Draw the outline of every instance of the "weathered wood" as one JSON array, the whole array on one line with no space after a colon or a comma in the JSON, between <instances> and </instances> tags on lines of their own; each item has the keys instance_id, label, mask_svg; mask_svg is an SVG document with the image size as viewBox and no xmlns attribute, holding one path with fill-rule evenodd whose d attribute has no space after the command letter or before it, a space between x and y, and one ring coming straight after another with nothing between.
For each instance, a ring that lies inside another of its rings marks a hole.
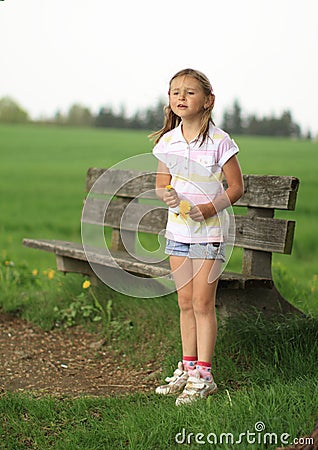
<instances>
[{"instance_id":1,"label":"weathered wood","mask_svg":"<svg viewBox=\"0 0 318 450\"><path fill-rule=\"evenodd\" d=\"M85 275L92 276L94 273L90 266L88 262L84 260L75 259L70 257L57 254L56 253L56 257L57 269L62 272L67 273L79 273L83 275Z\"/></svg>"},{"instance_id":2,"label":"weathered wood","mask_svg":"<svg viewBox=\"0 0 318 450\"><path fill-rule=\"evenodd\" d=\"M242 265L242 273L246 275L250 275L262 276L272 278L272 253L268 251L251 250L247 248L243 248ZM274 209L268 209L248 207L246 216L250 219L261 217L274 218Z\"/></svg>"},{"instance_id":3,"label":"weathered wood","mask_svg":"<svg viewBox=\"0 0 318 450\"><path fill-rule=\"evenodd\" d=\"M134 255L135 243L138 231L158 235L166 228L167 208L155 196L155 173L138 172L127 170L92 169L87 170L86 188L89 193L84 204L81 223L110 227L112 231L111 249L91 247L78 243L53 240L24 239L23 244L28 247L39 249L55 253L57 261L57 269L63 272L73 272L89 275L93 282L99 282L97 272L105 274L106 279L118 278L118 268L137 276L134 280L144 277L158 278L163 277L171 279L172 275L167 257L161 261ZM223 272L218 285L217 305L224 315L230 312L254 308L267 312L299 312L279 295L273 283L271 271L273 252L290 254L294 237L295 221L274 218L274 209L293 210L295 206L299 180L293 177L287 177L252 175L244 175L245 193L235 206L248 207L246 216L235 214L235 246L243 248L242 273ZM146 283L138 281L132 281L140 284L141 289Z\"/></svg>"},{"instance_id":4,"label":"weathered wood","mask_svg":"<svg viewBox=\"0 0 318 450\"><path fill-rule=\"evenodd\" d=\"M296 177L284 176L244 175L244 194L235 205L238 206L247 206L288 210L294 210L299 185L299 181ZM142 198L156 199L155 192L155 173L140 172L129 170L119 170L90 168L87 173L86 188L87 192L92 191L99 194L108 194L135 198L142 194ZM107 176L100 178L107 170Z\"/></svg>"},{"instance_id":5,"label":"weathered wood","mask_svg":"<svg viewBox=\"0 0 318 450\"><path fill-rule=\"evenodd\" d=\"M135 198L142 194L143 198L156 199L155 188L155 183L156 175L152 172L140 172L132 170L100 169L90 168L87 173L86 186L86 192L92 191L96 194L105 194ZM107 175L103 174L107 171Z\"/></svg>"},{"instance_id":6,"label":"weathered wood","mask_svg":"<svg viewBox=\"0 0 318 450\"><path fill-rule=\"evenodd\" d=\"M170 275L170 270L168 261L166 260L160 263L154 261L144 262L145 258L144 256L142 261L124 252L118 251L112 251L111 253L105 249L86 246L84 251L83 244L56 240L46 240L24 239L23 244L28 247L35 248L55 253L57 255L71 258L82 261L88 261L93 264L98 264L110 267L117 268L119 267L129 272L137 273L146 277L157 277Z\"/></svg>"},{"instance_id":7,"label":"weathered wood","mask_svg":"<svg viewBox=\"0 0 318 450\"><path fill-rule=\"evenodd\" d=\"M286 176L253 175L244 175L244 194L235 205L238 206L242 206L279 209L286 210L295 210L297 194L300 180L294 177Z\"/></svg>"},{"instance_id":8,"label":"weathered wood","mask_svg":"<svg viewBox=\"0 0 318 450\"><path fill-rule=\"evenodd\" d=\"M128 252L133 250L135 245L136 229L125 230L125 229L120 227L120 219L117 224L119 224L118 229L113 229L111 239L111 248L112 250ZM123 212L126 210L128 205L130 201L128 198L118 198L117 203L120 208Z\"/></svg>"},{"instance_id":9,"label":"weathered wood","mask_svg":"<svg viewBox=\"0 0 318 450\"><path fill-rule=\"evenodd\" d=\"M131 199L128 202L128 207L121 202L119 198L113 199L107 206L102 199L89 197L85 202L85 213L82 218L83 222L88 223L134 231L136 230L152 234L156 234L165 229L166 225L168 212L167 207L162 204L147 204L137 203Z\"/></svg>"},{"instance_id":10,"label":"weathered wood","mask_svg":"<svg viewBox=\"0 0 318 450\"><path fill-rule=\"evenodd\" d=\"M242 266L242 274L249 276L263 276L268 278L272 278L272 253L268 252L254 250L244 249L243 253Z\"/></svg>"},{"instance_id":11,"label":"weathered wood","mask_svg":"<svg viewBox=\"0 0 318 450\"><path fill-rule=\"evenodd\" d=\"M57 254L58 269L64 272L73 272L91 275L92 271L87 260L92 264L97 264L108 267L118 269L118 266L124 270L131 273L138 274L144 277L170 277L171 273L168 260L164 260L160 262L141 262L129 255L127 255L122 252L111 252L112 256L108 256L100 248L88 247L85 252L82 244L64 241L51 240L24 239L23 244L28 247L47 251ZM247 276L243 274L231 272L222 272L220 284L226 289L237 289L256 288L271 289L273 286L273 281L269 278L254 276Z\"/></svg>"},{"instance_id":12,"label":"weathered wood","mask_svg":"<svg viewBox=\"0 0 318 450\"><path fill-rule=\"evenodd\" d=\"M221 283L218 287L216 298L216 307L221 319L239 313L259 314L261 312L268 315L287 314L292 314L303 315L300 311L283 298L274 286L270 289L259 287L246 288L242 290L234 289L224 289L224 287Z\"/></svg>"},{"instance_id":13,"label":"weathered wood","mask_svg":"<svg viewBox=\"0 0 318 450\"><path fill-rule=\"evenodd\" d=\"M236 234L235 239L235 246L253 250L257 250L277 253L290 254L292 250L293 239L295 226L295 222L281 219L259 218L250 219L244 216L235 215Z\"/></svg>"},{"instance_id":14,"label":"weathered wood","mask_svg":"<svg viewBox=\"0 0 318 450\"><path fill-rule=\"evenodd\" d=\"M103 217L106 209L105 203L102 199L88 198L85 205L85 213L82 218L84 222L126 230L157 234L161 232L165 229L167 218L167 209L165 208L147 204L131 203L127 209L120 199L115 199L107 205L106 218ZM291 253L295 226L295 222L282 219L276 219L269 217L254 217L235 215L236 234L235 237L235 246L250 249L289 254Z\"/></svg>"}]
</instances>

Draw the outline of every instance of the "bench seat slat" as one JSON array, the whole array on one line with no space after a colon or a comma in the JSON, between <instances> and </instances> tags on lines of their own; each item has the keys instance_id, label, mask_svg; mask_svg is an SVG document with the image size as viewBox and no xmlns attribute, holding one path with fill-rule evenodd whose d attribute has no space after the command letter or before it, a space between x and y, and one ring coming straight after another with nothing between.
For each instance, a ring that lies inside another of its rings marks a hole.
<instances>
[{"instance_id":1,"label":"bench seat slat","mask_svg":"<svg viewBox=\"0 0 318 450\"><path fill-rule=\"evenodd\" d=\"M75 260L83 261L87 261L87 254L90 261L94 264L101 264L110 267L116 267L112 259L104 254L101 249L91 248L86 254L81 243L77 243L57 240L23 239L23 245L34 249L38 249L54 253L59 257L71 258ZM155 277L168 276L170 275L169 261L165 260L159 263L142 263L124 252L112 252L113 257L121 268L130 272L146 276ZM242 289L250 287L273 288L273 281L267 278L243 275L244 274L229 272L223 272L221 278L220 283L223 288Z\"/></svg>"},{"instance_id":2,"label":"bench seat slat","mask_svg":"<svg viewBox=\"0 0 318 450\"><path fill-rule=\"evenodd\" d=\"M57 255L85 261L89 260L92 264L100 264L105 266L118 268L114 261L115 260L118 265L125 270L136 272L141 274L145 273L149 276L164 276L170 274L169 262L166 260L159 263L143 262L134 258L126 252L115 251L111 251L112 257L107 255L103 249L92 247L88 247L84 249L82 243L66 242L68 241L50 240L24 239L22 244L30 248L39 249L54 253Z\"/></svg>"},{"instance_id":3,"label":"bench seat slat","mask_svg":"<svg viewBox=\"0 0 318 450\"><path fill-rule=\"evenodd\" d=\"M270 208L286 210L294 210L299 184L299 179L289 176L248 175L244 175L244 194L235 205L245 207L255 207ZM90 168L87 173L86 190L88 192L93 188L94 192L100 194L108 194L134 198L140 196L141 192L143 198L155 199L155 173L140 172L129 170L102 169L98 168ZM94 187L95 182L107 171L107 176L103 177Z\"/></svg>"}]
</instances>

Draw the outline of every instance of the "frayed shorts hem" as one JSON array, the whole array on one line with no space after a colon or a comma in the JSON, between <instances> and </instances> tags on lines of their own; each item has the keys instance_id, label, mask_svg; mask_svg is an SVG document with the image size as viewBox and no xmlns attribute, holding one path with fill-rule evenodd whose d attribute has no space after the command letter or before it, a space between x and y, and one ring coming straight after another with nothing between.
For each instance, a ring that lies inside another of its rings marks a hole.
<instances>
[{"instance_id":1,"label":"frayed shorts hem","mask_svg":"<svg viewBox=\"0 0 318 450\"><path fill-rule=\"evenodd\" d=\"M180 256L187 257L193 259L195 258L202 259L220 260L225 263L225 242L203 243L184 243L171 240L167 239L165 251L166 254L172 256Z\"/></svg>"}]
</instances>

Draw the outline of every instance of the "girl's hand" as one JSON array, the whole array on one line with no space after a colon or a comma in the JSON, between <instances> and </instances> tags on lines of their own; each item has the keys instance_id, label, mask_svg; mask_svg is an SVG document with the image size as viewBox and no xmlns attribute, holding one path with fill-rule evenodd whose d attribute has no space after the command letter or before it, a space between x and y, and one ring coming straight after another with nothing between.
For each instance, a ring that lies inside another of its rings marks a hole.
<instances>
[{"instance_id":1,"label":"girl's hand","mask_svg":"<svg viewBox=\"0 0 318 450\"><path fill-rule=\"evenodd\" d=\"M169 207L174 208L178 206L180 202L179 198L175 189L170 186L169 185L169 189L166 188L163 194L163 200Z\"/></svg>"},{"instance_id":2,"label":"girl's hand","mask_svg":"<svg viewBox=\"0 0 318 450\"><path fill-rule=\"evenodd\" d=\"M190 218L195 221L200 222L201 222L212 216L216 214L216 211L212 203L208 203L206 204L202 204L196 205L192 207L189 213Z\"/></svg>"}]
</instances>

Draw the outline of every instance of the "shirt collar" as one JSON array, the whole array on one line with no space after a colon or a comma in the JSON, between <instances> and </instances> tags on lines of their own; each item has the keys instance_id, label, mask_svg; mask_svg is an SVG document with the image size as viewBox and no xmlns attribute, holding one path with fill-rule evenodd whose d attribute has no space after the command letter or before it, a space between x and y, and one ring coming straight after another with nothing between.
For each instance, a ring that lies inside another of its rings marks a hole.
<instances>
[{"instance_id":1,"label":"shirt collar","mask_svg":"<svg viewBox=\"0 0 318 450\"><path fill-rule=\"evenodd\" d=\"M170 144L174 144L182 142L187 144L187 143L182 133L182 122L180 122L180 124L173 130L172 137ZM210 139L213 143L214 126L211 122L209 128L209 135L208 139ZM195 143L199 145L200 145L200 141L196 142L196 138L195 138L188 144Z\"/></svg>"},{"instance_id":2,"label":"shirt collar","mask_svg":"<svg viewBox=\"0 0 318 450\"><path fill-rule=\"evenodd\" d=\"M182 122L180 122L180 124L175 128L174 129L172 135L172 139L170 143L173 144L181 142L186 142L182 133Z\"/></svg>"}]
</instances>

